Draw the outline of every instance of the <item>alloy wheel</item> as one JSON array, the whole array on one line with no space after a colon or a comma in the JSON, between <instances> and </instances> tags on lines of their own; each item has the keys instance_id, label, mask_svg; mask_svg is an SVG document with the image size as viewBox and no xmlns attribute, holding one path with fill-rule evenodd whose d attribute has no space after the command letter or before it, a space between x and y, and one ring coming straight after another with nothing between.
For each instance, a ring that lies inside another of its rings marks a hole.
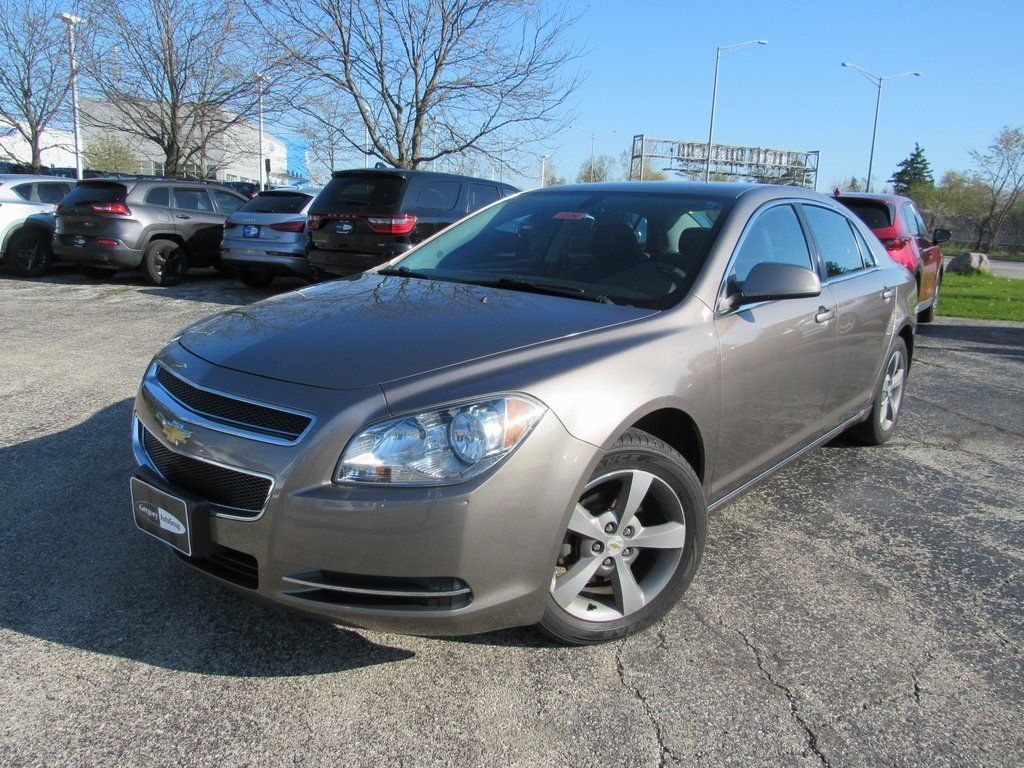
<instances>
[{"instance_id":1,"label":"alloy wheel","mask_svg":"<svg viewBox=\"0 0 1024 768\"><path fill-rule=\"evenodd\" d=\"M902 402L906 372L904 356L902 350L898 349L893 352L887 365L881 391L881 401L879 409L879 424L883 430L888 431L892 428L897 418Z\"/></svg>"},{"instance_id":2,"label":"alloy wheel","mask_svg":"<svg viewBox=\"0 0 1024 768\"><path fill-rule=\"evenodd\" d=\"M27 273L31 273L40 267L43 266L46 260L46 254L42 245L37 240L26 240L20 244L13 256L22 270Z\"/></svg>"},{"instance_id":3,"label":"alloy wheel","mask_svg":"<svg viewBox=\"0 0 1024 768\"><path fill-rule=\"evenodd\" d=\"M665 480L650 472L630 469L611 472L592 480L585 488L572 514L550 590L555 602L570 615L586 621L612 621L634 614L655 599L670 581L682 556L687 540L687 531L683 507L678 496Z\"/></svg>"},{"instance_id":4,"label":"alloy wheel","mask_svg":"<svg viewBox=\"0 0 1024 768\"><path fill-rule=\"evenodd\" d=\"M175 247L161 248L156 255L154 262L155 270L161 279L166 278L175 278L179 276L182 270L183 262L182 256L179 248Z\"/></svg>"}]
</instances>

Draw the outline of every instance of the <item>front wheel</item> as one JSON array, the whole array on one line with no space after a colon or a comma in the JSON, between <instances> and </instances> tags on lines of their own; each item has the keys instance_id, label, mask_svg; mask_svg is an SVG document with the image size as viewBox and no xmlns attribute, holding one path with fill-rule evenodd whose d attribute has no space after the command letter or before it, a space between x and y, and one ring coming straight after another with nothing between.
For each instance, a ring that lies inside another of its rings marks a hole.
<instances>
[{"instance_id":1,"label":"front wheel","mask_svg":"<svg viewBox=\"0 0 1024 768\"><path fill-rule=\"evenodd\" d=\"M22 231L11 236L7 250L7 264L10 271L17 276L28 277L38 277L45 273L52 260L52 254L47 236L40 234Z\"/></svg>"},{"instance_id":2,"label":"front wheel","mask_svg":"<svg viewBox=\"0 0 1024 768\"><path fill-rule=\"evenodd\" d=\"M624 433L601 461L583 491L570 518L553 575L540 628L559 641L574 644L590 644L609 641L642 631L660 618L677 602L694 576L702 555L706 533L706 507L699 479L684 458L664 442L644 432L632 428Z\"/></svg>"},{"instance_id":3,"label":"front wheel","mask_svg":"<svg viewBox=\"0 0 1024 768\"><path fill-rule=\"evenodd\" d=\"M880 445L886 443L893 436L904 403L906 379L909 366L909 358L906 344L902 338L898 338L887 359L886 366L882 376L876 387L869 417L849 430L849 434L857 440L867 445Z\"/></svg>"}]
</instances>

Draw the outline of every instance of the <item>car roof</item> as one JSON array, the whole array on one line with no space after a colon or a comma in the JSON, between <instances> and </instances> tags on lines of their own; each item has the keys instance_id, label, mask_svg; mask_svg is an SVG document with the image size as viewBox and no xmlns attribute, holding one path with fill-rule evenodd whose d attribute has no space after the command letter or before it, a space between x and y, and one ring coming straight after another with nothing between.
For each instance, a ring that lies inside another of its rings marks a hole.
<instances>
[{"instance_id":1,"label":"car roof","mask_svg":"<svg viewBox=\"0 0 1024 768\"><path fill-rule=\"evenodd\" d=\"M371 175L397 176L408 179L415 177L426 177L456 180L467 180L494 185L498 185L509 188L516 189L513 185L505 182L479 177L443 172L393 168L356 168L333 171L332 178L337 178L341 176L366 174Z\"/></svg>"},{"instance_id":2,"label":"car roof","mask_svg":"<svg viewBox=\"0 0 1024 768\"><path fill-rule=\"evenodd\" d=\"M547 194L559 192L620 192L625 193L646 192L669 193L684 195L700 195L725 200L731 200L749 196L763 198L767 200L779 198L804 198L814 200L832 200L829 197L805 188L781 185L728 182L656 181L623 181L616 182L582 183L561 185L530 190L528 194Z\"/></svg>"},{"instance_id":3,"label":"car roof","mask_svg":"<svg viewBox=\"0 0 1024 768\"><path fill-rule=\"evenodd\" d=\"M58 182L62 181L66 183L76 181L73 179L68 179L60 176L25 174L0 174L0 184L23 182L41 181Z\"/></svg>"},{"instance_id":4,"label":"car roof","mask_svg":"<svg viewBox=\"0 0 1024 768\"><path fill-rule=\"evenodd\" d=\"M840 200L849 199L855 199L872 200L890 203L912 202L909 197L890 193L878 193L853 192L849 193L842 193L835 198Z\"/></svg>"}]
</instances>

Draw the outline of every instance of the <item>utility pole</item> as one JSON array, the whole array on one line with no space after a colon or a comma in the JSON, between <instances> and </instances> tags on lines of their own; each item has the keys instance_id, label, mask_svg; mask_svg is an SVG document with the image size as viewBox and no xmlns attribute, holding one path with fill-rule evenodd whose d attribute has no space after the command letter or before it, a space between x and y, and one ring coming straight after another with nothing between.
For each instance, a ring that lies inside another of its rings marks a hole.
<instances>
[{"instance_id":1,"label":"utility pole","mask_svg":"<svg viewBox=\"0 0 1024 768\"><path fill-rule=\"evenodd\" d=\"M259 188L262 192L265 188L264 167L264 124L263 101L263 92L264 74L259 72L256 76L258 87L259 130L259 172L258 176L259 182Z\"/></svg>"},{"instance_id":2,"label":"utility pole","mask_svg":"<svg viewBox=\"0 0 1024 768\"><path fill-rule=\"evenodd\" d=\"M882 88L887 81L900 79L911 76L916 77L922 76L922 72L907 72L885 77L876 75L850 62L842 62L840 66L851 68L859 72L877 87L876 103L869 159L868 173L866 181L866 192L870 192L871 188L873 169L873 163L882 92Z\"/></svg>"},{"instance_id":3,"label":"utility pole","mask_svg":"<svg viewBox=\"0 0 1024 768\"><path fill-rule=\"evenodd\" d=\"M364 125L364 168L369 168L369 142L368 127Z\"/></svg>"},{"instance_id":4,"label":"utility pole","mask_svg":"<svg viewBox=\"0 0 1024 768\"><path fill-rule=\"evenodd\" d=\"M547 156L542 154L541 159L540 187L542 188L545 186L546 166Z\"/></svg>"},{"instance_id":5,"label":"utility pole","mask_svg":"<svg viewBox=\"0 0 1024 768\"><path fill-rule=\"evenodd\" d=\"M69 47L71 71L71 80L74 148L76 167L76 178L80 181L83 177L83 169L81 145L81 137L77 80L76 41L75 25L85 23L85 19L63 12L54 15L58 19L67 24L69 36Z\"/></svg>"}]
</instances>

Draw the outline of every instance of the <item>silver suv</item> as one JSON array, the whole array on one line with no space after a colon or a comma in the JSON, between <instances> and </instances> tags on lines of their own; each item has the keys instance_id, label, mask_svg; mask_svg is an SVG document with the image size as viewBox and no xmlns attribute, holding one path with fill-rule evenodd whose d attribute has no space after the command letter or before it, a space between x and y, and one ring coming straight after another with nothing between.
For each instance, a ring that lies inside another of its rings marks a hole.
<instances>
[{"instance_id":1,"label":"silver suv","mask_svg":"<svg viewBox=\"0 0 1024 768\"><path fill-rule=\"evenodd\" d=\"M72 189L74 181L51 176L10 174L0 176L0 259L11 273L22 276L37 276L44 273L53 260L51 247L52 219L44 216L53 212L56 206Z\"/></svg>"}]
</instances>

